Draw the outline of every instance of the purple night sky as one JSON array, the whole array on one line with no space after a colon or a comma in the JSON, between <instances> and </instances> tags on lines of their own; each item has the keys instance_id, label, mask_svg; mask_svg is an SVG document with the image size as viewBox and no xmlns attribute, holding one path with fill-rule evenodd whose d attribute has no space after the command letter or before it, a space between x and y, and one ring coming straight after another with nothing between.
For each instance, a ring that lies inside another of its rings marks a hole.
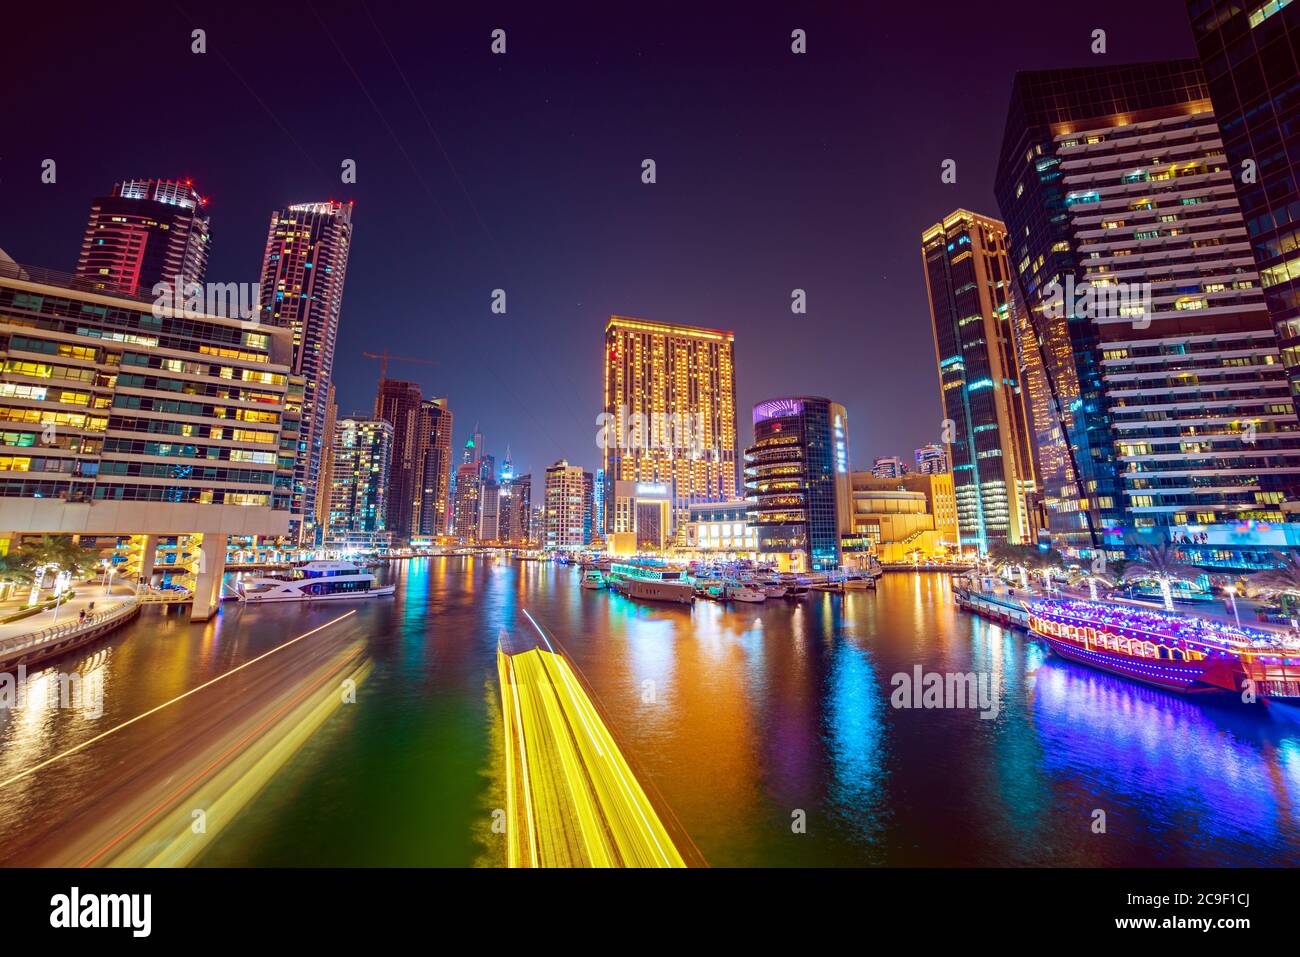
<instances>
[{"instance_id":1,"label":"purple night sky","mask_svg":"<svg viewBox=\"0 0 1300 957\"><path fill-rule=\"evenodd\" d=\"M960 205L996 217L992 180L1014 70L1180 57L1195 52L1181 0L1100 0L1084 4L873 4L650 6L461 5L365 3L292 2L208 11L196 4L134 4L130 13L95 4L86 14L6 12L7 134L0 146L0 247L20 262L71 271L91 198L125 177L190 177L211 200L213 244L209 281L256 281L270 210L291 202L354 198L355 237L335 366L341 412L371 410L378 369L361 351L389 351L437 360L438 366L394 364L389 372L451 399L460 445L477 421L498 461L509 442L518 471L539 471L559 457L595 468L604 320L612 313L729 329L736 333L740 442L749 441L751 404L780 395L821 394L847 405L854 467L938 439L940 412L918 238L922 229ZM1093 28L1107 29L1109 52L1103 60L1088 49ZM957 160L958 183L944 186L938 172L943 158ZM807 290L808 315L791 315L790 292ZM508 54L490 54L490 32L507 30ZM490 313L491 291L507 290L508 315ZM192 28L207 30L208 53L190 53ZM341 185L340 163L357 160L358 184ZM58 161L57 184L40 183L41 160ZM807 31L808 54L791 54L790 31ZM641 160L657 161L658 183L641 184Z\"/></svg>"}]
</instances>

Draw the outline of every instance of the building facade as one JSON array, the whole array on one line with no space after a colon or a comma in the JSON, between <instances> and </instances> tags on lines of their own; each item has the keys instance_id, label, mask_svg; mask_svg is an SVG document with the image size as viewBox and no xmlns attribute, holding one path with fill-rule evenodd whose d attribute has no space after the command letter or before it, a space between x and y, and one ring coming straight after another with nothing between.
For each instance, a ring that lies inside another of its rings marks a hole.
<instances>
[{"instance_id":1,"label":"building facade","mask_svg":"<svg viewBox=\"0 0 1300 957\"><path fill-rule=\"evenodd\" d=\"M783 570L830 570L841 565L841 537L852 531L847 415L843 406L821 397L802 396L768 400L753 406L754 444L745 451L745 496L751 501L750 524L755 527L760 553L775 560Z\"/></svg>"},{"instance_id":2,"label":"building facade","mask_svg":"<svg viewBox=\"0 0 1300 957\"><path fill-rule=\"evenodd\" d=\"M182 286L203 282L210 250L210 221L206 199L198 194L189 180L138 179L115 183L109 195L93 200L75 273L94 289L146 295L160 282L174 288L178 278Z\"/></svg>"},{"instance_id":3,"label":"building facade","mask_svg":"<svg viewBox=\"0 0 1300 957\"><path fill-rule=\"evenodd\" d=\"M394 431L388 502L387 527L395 543L403 544L419 531L416 521L421 507L423 468L421 454L427 444L423 432L424 419L423 398L420 387L413 382L385 378L380 380L376 398L374 415L391 423Z\"/></svg>"},{"instance_id":4,"label":"building facade","mask_svg":"<svg viewBox=\"0 0 1300 957\"><path fill-rule=\"evenodd\" d=\"M453 508L452 534L463 543L470 543L477 540L479 521L479 506L481 483L478 463L468 462L461 465L457 468L455 498Z\"/></svg>"},{"instance_id":5,"label":"building facade","mask_svg":"<svg viewBox=\"0 0 1300 957\"><path fill-rule=\"evenodd\" d=\"M1012 283L1005 227L998 221L959 209L922 233L922 257L932 321L942 412L956 490L962 544L984 553L994 542L1025 543L1035 534L1028 500L1035 490L1029 422L1021 383L1012 310Z\"/></svg>"},{"instance_id":6,"label":"building facade","mask_svg":"<svg viewBox=\"0 0 1300 957\"><path fill-rule=\"evenodd\" d=\"M387 497L389 492L394 430L392 424L383 419L348 418L336 420L331 458L330 505L324 535L325 547L369 550L387 547L390 539L387 529Z\"/></svg>"},{"instance_id":7,"label":"building facade","mask_svg":"<svg viewBox=\"0 0 1300 957\"><path fill-rule=\"evenodd\" d=\"M447 534L451 500L452 442L453 415L445 398L423 400L420 409L418 432L420 447L417 458L419 473L419 490L416 502L417 510L413 520L414 534L431 537Z\"/></svg>"},{"instance_id":8,"label":"building facade","mask_svg":"<svg viewBox=\"0 0 1300 957\"><path fill-rule=\"evenodd\" d=\"M915 450L915 472L921 474L943 474L950 472L947 453L942 445L930 444Z\"/></svg>"},{"instance_id":9,"label":"building facade","mask_svg":"<svg viewBox=\"0 0 1300 957\"><path fill-rule=\"evenodd\" d=\"M16 533L149 536L153 544L141 545L151 567L159 536L183 535L206 559L195 568L193 617L207 619L216 607L228 536L283 535L289 528L291 462L278 456L283 433L296 430L290 337L281 330L248 326L237 320L158 308L147 294L139 298L86 291L81 278L25 266L22 279L0 275L0 529L0 537Z\"/></svg>"},{"instance_id":10,"label":"building facade","mask_svg":"<svg viewBox=\"0 0 1300 957\"><path fill-rule=\"evenodd\" d=\"M873 475L883 478L900 478L909 471L906 464L899 456L879 456L874 459L872 470Z\"/></svg>"},{"instance_id":11,"label":"building facade","mask_svg":"<svg viewBox=\"0 0 1300 957\"><path fill-rule=\"evenodd\" d=\"M731 561L747 560L756 561L760 559L756 529L748 523L748 515L752 504L743 499L731 502L697 504L690 507L688 520L683 530L682 555L691 559Z\"/></svg>"},{"instance_id":12,"label":"building facade","mask_svg":"<svg viewBox=\"0 0 1300 957\"><path fill-rule=\"evenodd\" d=\"M1200 63L1205 75L1262 290L1288 374L1293 400L1300 402L1300 133L1300 7L1286 0L1242 4L1225 0L1191 0L1187 3Z\"/></svg>"},{"instance_id":13,"label":"building facade","mask_svg":"<svg viewBox=\"0 0 1300 957\"><path fill-rule=\"evenodd\" d=\"M290 534L302 544L317 540L314 511L320 474L328 388L332 375L344 285L352 238L352 205L333 202L296 204L272 213L264 255L259 288L261 324L290 330L293 344L292 372L303 379L301 432L294 474Z\"/></svg>"},{"instance_id":14,"label":"building facade","mask_svg":"<svg viewBox=\"0 0 1300 957\"><path fill-rule=\"evenodd\" d=\"M590 475L579 466L570 466L567 461L561 460L546 469L545 486L545 528L542 545L548 550L569 550L582 548L587 542L587 528L590 512L586 478Z\"/></svg>"},{"instance_id":15,"label":"building facade","mask_svg":"<svg viewBox=\"0 0 1300 957\"><path fill-rule=\"evenodd\" d=\"M737 458L734 339L731 332L612 316L605 329L604 404L599 441L603 448L604 502L608 502L613 484L618 481L669 483L673 492L674 520L686 520L690 503L734 500L737 496ZM606 532L610 520L606 509Z\"/></svg>"},{"instance_id":16,"label":"building facade","mask_svg":"<svg viewBox=\"0 0 1300 957\"><path fill-rule=\"evenodd\" d=\"M1066 438L1074 482L1050 496L1053 541L1088 551L1132 552L1138 543L1178 541L1204 563L1217 561L1205 530L1249 521L1278 522L1300 476L1300 445L1291 393L1206 85L1196 60L1018 74L995 188L1014 240L1017 279L1040 343L1068 342L1071 348L1042 350Z\"/></svg>"}]
</instances>

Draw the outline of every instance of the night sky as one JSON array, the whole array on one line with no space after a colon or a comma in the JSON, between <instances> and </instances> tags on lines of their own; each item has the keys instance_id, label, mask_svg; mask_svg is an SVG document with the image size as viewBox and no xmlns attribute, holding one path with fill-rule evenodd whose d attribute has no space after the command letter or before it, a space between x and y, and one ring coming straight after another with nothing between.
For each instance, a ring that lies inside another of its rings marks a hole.
<instances>
[{"instance_id":1,"label":"night sky","mask_svg":"<svg viewBox=\"0 0 1300 957\"><path fill-rule=\"evenodd\" d=\"M124 177L190 177L211 202L213 245L207 280L256 282L270 211L292 202L353 198L355 231L334 372L341 412L370 412L379 368L359 353L388 350L437 361L437 366L394 364L389 371L451 401L459 446L477 422L498 462L509 442L518 471L540 471L560 456L594 469L604 323L611 313L735 330L741 445L750 439L749 409L757 400L785 394L820 393L847 405L854 467L937 440L941 415L918 240L921 230L958 206L997 216L991 185L1014 71L1169 58L1194 54L1183 0L892 4L627 5L291 3L210 10L196 4L97 4L83 15L39 3L6 11L6 114L0 141L0 247L21 263L72 270L90 202ZM807 289L808 315L791 315L790 293ZM1089 52L1094 28L1107 29L1108 55ZM208 53L190 53L192 28L207 30ZM490 54L490 33L507 30L507 55ZM940 183L940 162L957 160L957 184ZM491 291L507 291L508 314L490 313ZM57 184L40 183L40 163L57 160ZM356 160L358 184L341 184L340 163ZM807 31L808 54L792 54L790 32ZM656 160L658 183L641 183L641 161Z\"/></svg>"}]
</instances>

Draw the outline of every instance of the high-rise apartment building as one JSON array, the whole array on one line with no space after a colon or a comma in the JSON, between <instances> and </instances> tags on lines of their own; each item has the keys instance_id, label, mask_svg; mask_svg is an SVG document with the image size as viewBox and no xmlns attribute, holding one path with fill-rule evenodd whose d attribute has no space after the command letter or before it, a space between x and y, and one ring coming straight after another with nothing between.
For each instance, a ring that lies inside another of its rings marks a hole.
<instances>
[{"instance_id":1,"label":"high-rise apartment building","mask_svg":"<svg viewBox=\"0 0 1300 957\"><path fill-rule=\"evenodd\" d=\"M690 503L735 500L738 481L733 333L723 331L611 316L605 330L603 445L604 500L608 502L614 481L670 483L677 520L685 521Z\"/></svg>"},{"instance_id":2,"label":"high-rise apartment building","mask_svg":"<svg viewBox=\"0 0 1300 957\"><path fill-rule=\"evenodd\" d=\"M327 393L325 422L322 434L322 480L317 484L316 523L324 530L328 522L331 507L335 433L338 415L334 384L330 383Z\"/></svg>"},{"instance_id":3,"label":"high-rise apartment building","mask_svg":"<svg viewBox=\"0 0 1300 957\"><path fill-rule=\"evenodd\" d=\"M546 469L545 486L545 525L542 544L548 550L580 549L587 543L585 524L589 522L588 474L579 466L570 466L567 461L561 460Z\"/></svg>"},{"instance_id":4,"label":"high-rise apartment building","mask_svg":"<svg viewBox=\"0 0 1300 957\"><path fill-rule=\"evenodd\" d=\"M1300 477L1300 437L1287 377L1260 287L1260 277L1234 191L1233 175L1198 63L1184 61L1021 73L1015 80L996 184L997 199L1007 221L1016 275L1042 351L1055 409L1067 435L1071 482L1047 492L1056 543L1117 551L1141 542L1176 541L1198 551L1202 563L1236 561L1224 553L1228 529L1246 520L1279 521Z\"/></svg>"},{"instance_id":5,"label":"high-rise apartment building","mask_svg":"<svg viewBox=\"0 0 1300 957\"><path fill-rule=\"evenodd\" d=\"M1279 341L1280 352L1288 371L1293 399L1300 403L1300 64L1300 5L1286 0L1261 0L1243 3L1233 0L1188 0L1187 7L1200 60L1218 121L1224 149L1259 276L1259 283Z\"/></svg>"},{"instance_id":6,"label":"high-rise apartment building","mask_svg":"<svg viewBox=\"0 0 1300 957\"><path fill-rule=\"evenodd\" d=\"M873 475L880 478L899 478L908 473L908 467L899 456L879 456L874 459L872 470Z\"/></svg>"},{"instance_id":7,"label":"high-rise apartment building","mask_svg":"<svg viewBox=\"0 0 1300 957\"><path fill-rule=\"evenodd\" d=\"M499 540L501 532L501 485L494 478L480 482L479 508L477 538L479 542L491 543Z\"/></svg>"},{"instance_id":8,"label":"high-rise apartment building","mask_svg":"<svg viewBox=\"0 0 1300 957\"><path fill-rule=\"evenodd\" d=\"M418 432L420 447L417 459L420 472L419 490L416 502L417 509L413 522L413 533L426 537L447 534L451 504L452 438L453 416L445 397L423 400L420 409Z\"/></svg>"},{"instance_id":9,"label":"high-rise apartment building","mask_svg":"<svg viewBox=\"0 0 1300 957\"><path fill-rule=\"evenodd\" d=\"M349 417L336 421L331 459L332 469L329 485L330 505L324 532L324 545L335 548L370 549L386 547L390 542L386 528L389 476L394 434L393 426L386 420Z\"/></svg>"},{"instance_id":10,"label":"high-rise apartment building","mask_svg":"<svg viewBox=\"0 0 1300 957\"><path fill-rule=\"evenodd\" d=\"M945 436L950 453L962 545L983 552L996 542L1029 543L1035 530L1028 498L1035 492L1030 433L1016 342L1011 275L1005 226L996 220L960 209L922 232L921 252L932 321Z\"/></svg>"},{"instance_id":11,"label":"high-rise apartment building","mask_svg":"<svg viewBox=\"0 0 1300 957\"><path fill-rule=\"evenodd\" d=\"M915 471L919 474L946 474L949 470L947 453L942 445L934 444L929 444L915 450Z\"/></svg>"},{"instance_id":12,"label":"high-rise apartment building","mask_svg":"<svg viewBox=\"0 0 1300 957\"><path fill-rule=\"evenodd\" d=\"M415 523L419 513L423 474L422 453L426 444L423 434L423 397L419 385L413 382L385 378L380 381L375 403L374 417L388 421L394 428L390 487L387 505L387 528L395 543L405 543L419 530Z\"/></svg>"},{"instance_id":13,"label":"high-rise apartment building","mask_svg":"<svg viewBox=\"0 0 1300 957\"><path fill-rule=\"evenodd\" d=\"M452 533L463 542L471 542L477 539L479 527L479 503L482 484L477 463L470 462L461 464L457 469L455 498L453 508L453 520Z\"/></svg>"},{"instance_id":14,"label":"high-rise apartment building","mask_svg":"<svg viewBox=\"0 0 1300 957\"><path fill-rule=\"evenodd\" d=\"M277 456L283 434L296 435L295 377L290 374L291 341L288 333L223 317L173 312L169 306L156 307L148 293L138 298L86 290L80 277L25 267L0 270L0 441L4 448L0 484L0 538L7 533L49 533L138 537L151 566L158 536L184 535L201 543L203 559L194 571L192 617L205 620L217 609L228 536L285 535L289 526L289 493L280 487L292 469L292 459Z\"/></svg>"},{"instance_id":15,"label":"high-rise apartment building","mask_svg":"<svg viewBox=\"0 0 1300 957\"><path fill-rule=\"evenodd\" d=\"M824 398L807 396L772 399L755 405L753 410L754 444L745 450L745 496L751 500L750 523L756 527L759 552L776 561L783 570L802 571L836 569L841 563L841 537L852 532L852 501L846 412L843 406Z\"/></svg>"},{"instance_id":16,"label":"high-rise apartment building","mask_svg":"<svg viewBox=\"0 0 1300 957\"><path fill-rule=\"evenodd\" d=\"M352 237L352 205L332 201L292 205L272 213L259 284L261 323L291 330L294 351L292 372L304 380L301 432L293 482L291 536L306 544L317 539L314 513L321 470L328 384L332 381L334 354L339 325L343 292Z\"/></svg>"},{"instance_id":17,"label":"high-rise apartment building","mask_svg":"<svg viewBox=\"0 0 1300 957\"><path fill-rule=\"evenodd\" d=\"M88 280L93 288L149 296L155 284L165 283L172 288L179 277L182 286L203 281L210 249L210 221L206 201L187 180L138 179L115 183L109 195L94 199L92 204L76 269L77 277Z\"/></svg>"}]
</instances>

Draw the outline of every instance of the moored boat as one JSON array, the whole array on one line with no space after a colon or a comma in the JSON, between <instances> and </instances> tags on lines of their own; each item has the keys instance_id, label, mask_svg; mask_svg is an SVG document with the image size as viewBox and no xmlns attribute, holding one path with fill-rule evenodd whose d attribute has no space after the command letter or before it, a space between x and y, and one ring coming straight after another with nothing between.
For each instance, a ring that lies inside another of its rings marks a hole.
<instances>
[{"instance_id":1,"label":"moored boat","mask_svg":"<svg viewBox=\"0 0 1300 957\"><path fill-rule=\"evenodd\" d=\"M581 583L581 587L585 589L594 590L602 589L606 587L605 577L601 571L593 568L586 571L583 576Z\"/></svg>"},{"instance_id":2,"label":"moored boat","mask_svg":"<svg viewBox=\"0 0 1300 957\"><path fill-rule=\"evenodd\" d=\"M767 596L763 588L756 583L740 581L728 581L725 587L725 597L729 600L750 603L759 603L765 601Z\"/></svg>"},{"instance_id":3,"label":"moored boat","mask_svg":"<svg viewBox=\"0 0 1300 957\"><path fill-rule=\"evenodd\" d=\"M1187 693L1210 692L1252 692L1259 697L1300 698L1300 640L1287 635L1234 626L1203 618L1172 615L1147 608L1062 599L1043 599L1026 605L1029 629L1061 657L1165 689Z\"/></svg>"},{"instance_id":4,"label":"moored boat","mask_svg":"<svg viewBox=\"0 0 1300 957\"><path fill-rule=\"evenodd\" d=\"M627 597L643 600L691 603L695 600L695 583L682 570L656 565L625 563L614 563L607 577L610 588Z\"/></svg>"},{"instance_id":5,"label":"moored boat","mask_svg":"<svg viewBox=\"0 0 1300 957\"><path fill-rule=\"evenodd\" d=\"M277 577L259 577L240 580L236 587L239 600L250 603L353 599L392 596L395 590L395 585L378 586L377 577L364 571L351 562L335 560L319 560L306 563L289 576Z\"/></svg>"}]
</instances>

